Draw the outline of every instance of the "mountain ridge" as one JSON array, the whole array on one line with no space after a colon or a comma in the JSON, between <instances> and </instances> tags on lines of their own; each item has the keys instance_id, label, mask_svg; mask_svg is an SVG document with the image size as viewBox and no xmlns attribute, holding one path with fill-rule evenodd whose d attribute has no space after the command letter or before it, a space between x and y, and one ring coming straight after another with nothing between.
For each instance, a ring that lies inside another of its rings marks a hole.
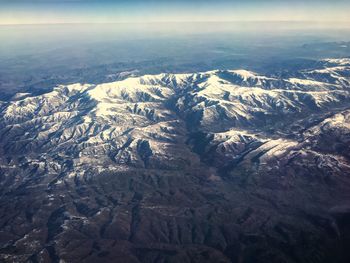
<instances>
[{"instance_id":1,"label":"mountain ridge","mask_svg":"<svg viewBox=\"0 0 350 263\"><path fill-rule=\"evenodd\" d=\"M317 68L292 73L286 78L265 76L246 70L218 70L189 74L166 74L137 76L110 83L61 85L42 95L19 94L9 101L0 103L0 209L3 216L0 220L0 259L6 262L110 262L118 258L124 262L239 262L345 262L349 257L345 247L350 243L347 237L350 226L343 220L349 216L350 198L350 89L350 59L321 60Z\"/></svg>"}]
</instances>

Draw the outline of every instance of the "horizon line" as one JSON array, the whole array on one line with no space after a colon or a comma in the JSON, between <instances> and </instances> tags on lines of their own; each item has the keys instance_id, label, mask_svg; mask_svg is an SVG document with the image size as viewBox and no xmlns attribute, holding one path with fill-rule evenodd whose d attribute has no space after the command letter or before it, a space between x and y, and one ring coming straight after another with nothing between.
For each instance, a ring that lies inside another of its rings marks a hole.
<instances>
[{"instance_id":1,"label":"horizon line","mask_svg":"<svg viewBox=\"0 0 350 263\"><path fill-rule=\"evenodd\" d=\"M204 23L293 23L298 24L302 23L321 24L342 24L350 26L348 21L330 20L324 21L326 20L197 20L193 21L189 20L182 20L180 21L145 21L147 22L141 21L126 21L104 22L82 22L84 21L78 22L47 22L25 23L1 23L0 21L0 26L4 26L27 25L64 25L93 24L101 25L106 24L106 25L111 24L162 24L191 23L195 24Z\"/></svg>"}]
</instances>

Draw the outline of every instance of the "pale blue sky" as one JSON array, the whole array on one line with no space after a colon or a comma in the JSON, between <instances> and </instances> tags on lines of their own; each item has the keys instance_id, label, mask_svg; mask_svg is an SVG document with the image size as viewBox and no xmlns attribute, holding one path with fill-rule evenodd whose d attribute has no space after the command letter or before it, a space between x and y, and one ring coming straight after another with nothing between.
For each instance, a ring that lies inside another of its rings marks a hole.
<instances>
[{"instance_id":1,"label":"pale blue sky","mask_svg":"<svg viewBox=\"0 0 350 263\"><path fill-rule=\"evenodd\" d=\"M248 0L244 1L230 0L120 0L60 0L33 0L29 1L21 0L0 0L0 24L21 24L44 23L104 23L127 22L158 22L201 21L314 21L326 23L340 22L341 23L350 23L350 0L334 0L330 1L322 0L283 0Z\"/></svg>"}]
</instances>

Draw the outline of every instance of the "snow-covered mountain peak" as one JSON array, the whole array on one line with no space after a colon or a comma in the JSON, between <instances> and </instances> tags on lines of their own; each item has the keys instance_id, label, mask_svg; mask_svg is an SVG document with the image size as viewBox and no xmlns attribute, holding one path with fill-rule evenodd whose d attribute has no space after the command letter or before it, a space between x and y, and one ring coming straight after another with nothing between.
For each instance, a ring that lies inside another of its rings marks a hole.
<instances>
[{"instance_id":1,"label":"snow-covered mountain peak","mask_svg":"<svg viewBox=\"0 0 350 263\"><path fill-rule=\"evenodd\" d=\"M12 101L2 103L0 117L1 121L0 132L3 150L10 159L15 155L28 154L33 155L49 151L52 159L62 154L70 156L79 165L114 163L118 165L126 164L137 167L154 165L160 162L167 167L178 167L186 163L184 156L189 156L193 162L199 162L186 144L188 134L203 132L214 135L214 142L224 141L223 147L231 147L232 142L236 146L250 142L263 143L270 140L267 130L288 125L289 120L302 118L331 109L343 108L349 99L349 68L343 60L326 61L325 67L305 72L298 72L284 79L278 79L245 70L218 70L187 74L160 74L156 75L132 76L122 80L95 85L83 84L61 85L46 93L35 96L28 94L18 94ZM329 62L338 64L329 66Z\"/></svg>"}]
</instances>

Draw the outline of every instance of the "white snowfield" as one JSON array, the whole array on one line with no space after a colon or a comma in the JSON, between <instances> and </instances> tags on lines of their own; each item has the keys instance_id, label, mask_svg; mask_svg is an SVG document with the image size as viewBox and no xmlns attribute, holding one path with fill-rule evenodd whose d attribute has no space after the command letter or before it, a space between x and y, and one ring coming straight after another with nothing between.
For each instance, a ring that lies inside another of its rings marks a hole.
<instances>
[{"instance_id":1,"label":"white snowfield","mask_svg":"<svg viewBox=\"0 0 350 263\"><path fill-rule=\"evenodd\" d=\"M247 144L258 141L261 145L244 158L248 159L255 154L264 152L260 158L264 162L300 148L300 142L290 139L276 138L264 130L265 126L278 122L285 123L296 116L306 117L312 113L343 106L350 98L350 59L324 59L325 67L301 72L297 76L281 79L261 75L245 70L213 71L189 74L165 74L130 77L120 81L96 85L84 84L62 85L45 94L36 96L25 93L18 94L9 102L1 102L0 122L1 152L15 160L24 155L35 160L42 153L47 153L51 160L59 156L72 159L75 165L93 165L108 169L117 166L152 167L152 163L159 163L166 168L176 169L191 162L201 162L187 144L188 134L198 131L213 135L211 145L219 145L217 150L223 152L229 158L237 156L243 151ZM349 115L339 114L324 120L324 125L333 126L349 130ZM316 133L316 127L305 133Z\"/></svg>"}]
</instances>

